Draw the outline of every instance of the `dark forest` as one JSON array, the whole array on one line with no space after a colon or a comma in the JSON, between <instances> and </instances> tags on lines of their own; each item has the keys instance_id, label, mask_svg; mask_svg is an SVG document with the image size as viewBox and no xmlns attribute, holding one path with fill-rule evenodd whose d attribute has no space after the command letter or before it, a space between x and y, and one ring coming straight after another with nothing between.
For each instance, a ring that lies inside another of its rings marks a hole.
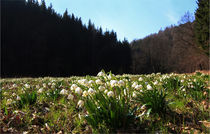
<instances>
[{"instance_id":1,"label":"dark forest","mask_svg":"<svg viewBox=\"0 0 210 134\"><path fill-rule=\"evenodd\" d=\"M96 28L90 20L88 26L87 26L82 23L81 18L75 17L74 14L69 15L67 9L63 15L61 15L55 12L52 6L46 7L44 0L40 5L37 1L31 0L27 1L23 0L14 0L10 1L6 0L2 0L1 3L1 43L1 77L21 77L56 76L64 76L62 77L73 75L94 75L103 69L106 71L111 71L118 74L129 72L131 63L131 57L129 43L125 40L121 42L117 40L117 34L113 31L104 31L100 28Z\"/></svg>"}]
</instances>

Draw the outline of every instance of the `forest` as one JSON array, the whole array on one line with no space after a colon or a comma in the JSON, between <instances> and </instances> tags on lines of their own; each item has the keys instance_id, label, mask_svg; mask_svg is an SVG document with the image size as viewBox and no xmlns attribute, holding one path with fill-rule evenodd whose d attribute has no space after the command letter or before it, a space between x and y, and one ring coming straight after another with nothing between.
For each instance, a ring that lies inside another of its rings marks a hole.
<instances>
[{"instance_id":1,"label":"forest","mask_svg":"<svg viewBox=\"0 0 210 134\"><path fill-rule=\"evenodd\" d=\"M101 27L98 30L90 20L88 26L86 26L82 23L81 18L75 17L74 14L69 15L67 9L63 15L59 15L53 10L52 6L46 7L44 0L40 5L37 1L30 0L27 2L24 0L17 0L11 1L3 0L1 3L1 7L2 14L1 18L2 22L1 41L1 77L14 77L29 76L33 77L44 76L59 76L82 75L88 74L93 75L103 69L107 71L111 70L116 73L128 73L131 60L129 43L125 40L121 42L117 40L116 32L112 31L102 31Z\"/></svg>"}]
</instances>

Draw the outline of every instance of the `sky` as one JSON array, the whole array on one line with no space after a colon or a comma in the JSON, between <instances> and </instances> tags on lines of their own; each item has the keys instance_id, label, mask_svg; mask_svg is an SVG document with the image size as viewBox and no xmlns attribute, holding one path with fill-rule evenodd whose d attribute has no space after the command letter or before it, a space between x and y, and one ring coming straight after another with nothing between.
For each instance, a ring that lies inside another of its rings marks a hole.
<instances>
[{"instance_id":1,"label":"sky","mask_svg":"<svg viewBox=\"0 0 210 134\"><path fill-rule=\"evenodd\" d=\"M54 10L58 13L62 15L67 8L69 14L73 14L78 17L81 17L83 24L88 24L89 19L94 23L96 28L101 26L103 31L110 30L108 31L114 30L117 34L118 39L121 40L127 39L130 42L134 40L141 39L153 33L157 33L160 30L172 25L177 25L177 23L184 14L188 11L194 14L197 8L196 0L45 0L47 7L51 2Z\"/></svg>"}]
</instances>

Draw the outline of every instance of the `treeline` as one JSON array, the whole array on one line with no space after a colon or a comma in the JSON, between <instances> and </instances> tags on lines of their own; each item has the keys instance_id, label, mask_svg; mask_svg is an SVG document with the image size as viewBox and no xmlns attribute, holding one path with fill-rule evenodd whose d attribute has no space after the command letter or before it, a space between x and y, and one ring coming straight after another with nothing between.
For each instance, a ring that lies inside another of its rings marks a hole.
<instances>
[{"instance_id":1,"label":"treeline","mask_svg":"<svg viewBox=\"0 0 210 134\"><path fill-rule=\"evenodd\" d=\"M83 24L80 18L75 17L74 14L68 15L67 9L63 15L58 14L53 9L51 4L48 8L43 0L40 5L36 0L1 0L1 77L20 77L56 76L85 75L87 74L94 75L102 69L116 73L127 73L130 71L131 61L131 54L128 41L118 41L116 33L113 31L107 31L103 32L101 28L96 28L90 20L88 26Z\"/></svg>"}]
</instances>

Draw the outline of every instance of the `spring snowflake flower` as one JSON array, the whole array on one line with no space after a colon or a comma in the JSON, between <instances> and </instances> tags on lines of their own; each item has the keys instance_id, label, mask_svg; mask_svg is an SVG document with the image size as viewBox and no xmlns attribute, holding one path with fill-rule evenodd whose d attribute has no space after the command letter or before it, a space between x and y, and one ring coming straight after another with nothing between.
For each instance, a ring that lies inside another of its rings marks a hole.
<instances>
[{"instance_id":1,"label":"spring snowflake flower","mask_svg":"<svg viewBox=\"0 0 210 134\"><path fill-rule=\"evenodd\" d=\"M104 92L106 95L108 92L107 88Z\"/></svg>"},{"instance_id":2,"label":"spring snowflake flower","mask_svg":"<svg viewBox=\"0 0 210 134\"><path fill-rule=\"evenodd\" d=\"M83 100L79 100L77 104L80 108L84 106L84 101Z\"/></svg>"},{"instance_id":3,"label":"spring snowflake flower","mask_svg":"<svg viewBox=\"0 0 210 134\"><path fill-rule=\"evenodd\" d=\"M135 98L137 97L136 92L133 92L132 97Z\"/></svg>"},{"instance_id":4,"label":"spring snowflake flower","mask_svg":"<svg viewBox=\"0 0 210 134\"><path fill-rule=\"evenodd\" d=\"M25 88L29 89L30 87L30 85L28 84L23 85L25 86Z\"/></svg>"},{"instance_id":5,"label":"spring snowflake flower","mask_svg":"<svg viewBox=\"0 0 210 134\"><path fill-rule=\"evenodd\" d=\"M143 86L141 85L136 85L135 88L137 90L139 90L143 88Z\"/></svg>"},{"instance_id":6,"label":"spring snowflake flower","mask_svg":"<svg viewBox=\"0 0 210 134\"><path fill-rule=\"evenodd\" d=\"M78 86L76 84L72 84L71 89L71 90L75 90Z\"/></svg>"},{"instance_id":7,"label":"spring snowflake flower","mask_svg":"<svg viewBox=\"0 0 210 134\"><path fill-rule=\"evenodd\" d=\"M109 73L108 78L109 80L113 78L112 77Z\"/></svg>"},{"instance_id":8,"label":"spring snowflake flower","mask_svg":"<svg viewBox=\"0 0 210 134\"><path fill-rule=\"evenodd\" d=\"M114 92L113 91L109 91L107 94L108 97L114 97Z\"/></svg>"},{"instance_id":9,"label":"spring snowflake flower","mask_svg":"<svg viewBox=\"0 0 210 134\"><path fill-rule=\"evenodd\" d=\"M60 92L60 94L65 95L69 94L68 93L68 91L64 89L63 88Z\"/></svg>"},{"instance_id":10,"label":"spring snowflake flower","mask_svg":"<svg viewBox=\"0 0 210 134\"><path fill-rule=\"evenodd\" d=\"M88 95L88 91L84 91L82 96L85 97L89 96Z\"/></svg>"},{"instance_id":11,"label":"spring snowflake flower","mask_svg":"<svg viewBox=\"0 0 210 134\"><path fill-rule=\"evenodd\" d=\"M117 80L111 80L110 83L111 87L117 86L118 82Z\"/></svg>"},{"instance_id":12,"label":"spring snowflake flower","mask_svg":"<svg viewBox=\"0 0 210 134\"><path fill-rule=\"evenodd\" d=\"M80 87L78 87L75 89L75 93L79 94L80 95L81 95L83 91L82 90Z\"/></svg>"},{"instance_id":13,"label":"spring snowflake flower","mask_svg":"<svg viewBox=\"0 0 210 134\"><path fill-rule=\"evenodd\" d=\"M7 99L6 105L10 105L12 103L12 99Z\"/></svg>"},{"instance_id":14,"label":"spring snowflake flower","mask_svg":"<svg viewBox=\"0 0 210 134\"><path fill-rule=\"evenodd\" d=\"M36 92L41 93L44 91L43 88L41 88Z\"/></svg>"},{"instance_id":15,"label":"spring snowflake flower","mask_svg":"<svg viewBox=\"0 0 210 134\"><path fill-rule=\"evenodd\" d=\"M157 85L158 83L158 81L156 81L152 84Z\"/></svg>"},{"instance_id":16,"label":"spring snowflake flower","mask_svg":"<svg viewBox=\"0 0 210 134\"><path fill-rule=\"evenodd\" d=\"M90 94L94 94L95 92L95 90L91 88L89 88L88 93Z\"/></svg>"},{"instance_id":17,"label":"spring snowflake flower","mask_svg":"<svg viewBox=\"0 0 210 134\"><path fill-rule=\"evenodd\" d=\"M97 76L105 76L105 73L101 71L101 72L98 73Z\"/></svg>"},{"instance_id":18,"label":"spring snowflake flower","mask_svg":"<svg viewBox=\"0 0 210 134\"><path fill-rule=\"evenodd\" d=\"M16 101L17 100L21 100L20 96L17 95Z\"/></svg>"},{"instance_id":19,"label":"spring snowflake flower","mask_svg":"<svg viewBox=\"0 0 210 134\"><path fill-rule=\"evenodd\" d=\"M133 89L134 88L139 84L136 82L134 82L132 85Z\"/></svg>"},{"instance_id":20,"label":"spring snowflake flower","mask_svg":"<svg viewBox=\"0 0 210 134\"><path fill-rule=\"evenodd\" d=\"M67 98L69 100L73 100L74 98L75 97L71 94L69 94Z\"/></svg>"},{"instance_id":21,"label":"spring snowflake flower","mask_svg":"<svg viewBox=\"0 0 210 134\"><path fill-rule=\"evenodd\" d=\"M120 87L125 85L125 82L123 80L119 80L121 81L118 81L118 84Z\"/></svg>"},{"instance_id":22,"label":"spring snowflake flower","mask_svg":"<svg viewBox=\"0 0 210 134\"><path fill-rule=\"evenodd\" d=\"M87 86L89 81L86 79L81 79L83 80L78 80L78 82L79 84Z\"/></svg>"},{"instance_id":23,"label":"spring snowflake flower","mask_svg":"<svg viewBox=\"0 0 210 134\"><path fill-rule=\"evenodd\" d=\"M47 87L46 83L43 83L43 87L46 88Z\"/></svg>"},{"instance_id":24,"label":"spring snowflake flower","mask_svg":"<svg viewBox=\"0 0 210 134\"><path fill-rule=\"evenodd\" d=\"M41 87L38 85L36 85L36 89L39 89Z\"/></svg>"},{"instance_id":25,"label":"spring snowflake flower","mask_svg":"<svg viewBox=\"0 0 210 134\"><path fill-rule=\"evenodd\" d=\"M94 84L94 82L95 81L91 80L87 83L90 85Z\"/></svg>"},{"instance_id":26,"label":"spring snowflake flower","mask_svg":"<svg viewBox=\"0 0 210 134\"><path fill-rule=\"evenodd\" d=\"M12 87L15 88L18 86L15 84L14 83Z\"/></svg>"},{"instance_id":27,"label":"spring snowflake flower","mask_svg":"<svg viewBox=\"0 0 210 134\"><path fill-rule=\"evenodd\" d=\"M149 85L147 85L147 90L152 90L153 88Z\"/></svg>"},{"instance_id":28,"label":"spring snowflake flower","mask_svg":"<svg viewBox=\"0 0 210 134\"><path fill-rule=\"evenodd\" d=\"M142 81L143 81L143 78L141 77L137 80Z\"/></svg>"},{"instance_id":29,"label":"spring snowflake flower","mask_svg":"<svg viewBox=\"0 0 210 134\"><path fill-rule=\"evenodd\" d=\"M103 84L101 80L99 79L97 79L96 82L96 84Z\"/></svg>"},{"instance_id":30,"label":"spring snowflake flower","mask_svg":"<svg viewBox=\"0 0 210 134\"><path fill-rule=\"evenodd\" d=\"M99 86L99 88L97 88L101 91L104 91L105 89L105 87L103 86Z\"/></svg>"}]
</instances>

